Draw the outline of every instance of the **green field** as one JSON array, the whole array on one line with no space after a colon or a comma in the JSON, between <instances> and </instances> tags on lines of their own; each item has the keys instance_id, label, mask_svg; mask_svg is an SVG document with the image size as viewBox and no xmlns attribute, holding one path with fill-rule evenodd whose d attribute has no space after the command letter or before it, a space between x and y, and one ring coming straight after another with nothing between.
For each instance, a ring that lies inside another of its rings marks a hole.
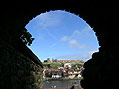
<instances>
[{"instance_id":1,"label":"green field","mask_svg":"<svg viewBox=\"0 0 119 89\"><path fill-rule=\"evenodd\" d=\"M44 66L45 67L43 68L47 68L49 67L45 66L46 65L50 64L50 68L54 68L61 67L61 64L63 63L63 64L67 63L71 63L72 67L75 65L77 65L79 68L84 65L84 62L79 60L75 60L77 61L66 62L54 62L49 63L47 62L43 62Z\"/></svg>"}]
</instances>

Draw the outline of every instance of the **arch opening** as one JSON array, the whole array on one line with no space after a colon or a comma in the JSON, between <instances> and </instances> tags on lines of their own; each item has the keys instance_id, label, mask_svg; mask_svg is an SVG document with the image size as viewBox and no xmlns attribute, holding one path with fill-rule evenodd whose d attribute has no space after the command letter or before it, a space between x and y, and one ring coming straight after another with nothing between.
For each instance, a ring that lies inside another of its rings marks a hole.
<instances>
[{"instance_id":1,"label":"arch opening","mask_svg":"<svg viewBox=\"0 0 119 89\"><path fill-rule=\"evenodd\" d=\"M36 68L36 65L40 67L40 63L42 65L40 61L41 60L37 61L39 59L29 50L28 48L29 52L26 51L27 47L23 44L22 44L20 39L19 38L22 30L31 18L35 16L39 13L50 9L57 9L55 8L42 8L37 5L33 8L29 8L29 4L25 4L25 6L28 5L28 7L23 8L23 9L17 5L18 8L10 8L4 9L6 8L0 8L4 10L6 10L1 13L1 36L0 34L1 40L1 45L0 47L2 51L0 52L1 56L0 55L1 69L1 78L0 78L2 82L0 84L2 89L6 89L10 88L10 89L14 88L16 89L21 88L19 89L25 88L29 89L30 87L33 88L31 89L36 88L41 81L37 81L36 79L36 75L34 75L34 72L39 75L39 74L42 70L42 67L40 70L38 67L35 72L34 67L35 66ZM95 31L99 41L101 47L99 52L98 53L94 53L91 60L87 61L84 65L85 69L83 73L84 80L81 83L82 87L86 89L113 89L117 87L118 87L118 76L119 74L117 70L119 62L118 59L119 59L118 54L119 50L118 49L118 34L118 12L117 14L118 8L96 8L93 2L93 5L91 4L87 4L89 5L88 8L84 8L78 6L74 8L65 7L63 8L68 10L67 11L71 10L69 11L76 13L80 13L80 16L88 22L94 28L93 30ZM31 76L34 77L32 80L36 80L31 83L32 82L28 80L30 79L31 81ZM30 74L31 74L31 71L33 75L25 76L23 75ZM32 58L27 62L26 60L29 58L27 57ZM19 52L23 54L24 58L22 55L18 54ZM8 69L10 71L5 71L4 69ZM91 6L93 6L93 8L89 8ZM10 50L8 47L10 45ZM39 77L38 79L43 79ZM14 48L15 49L17 50L15 52ZM34 57L35 57L36 60L34 60ZM11 49L12 45L13 49ZM26 61L24 64L24 60ZM14 55L13 53L14 50ZM29 54L31 53L32 55ZM22 56L22 57L18 57L21 56ZM115 76L116 78L113 77Z\"/></svg>"},{"instance_id":2,"label":"arch opening","mask_svg":"<svg viewBox=\"0 0 119 89\"><path fill-rule=\"evenodd\" d=\"M30 21L29 22L25 27L32 35L35 39L32 45L29 47L38 57L43 62L45 59L50 58L52 61L56 59L59 60L81 60L84 62L85 62L90 59L91 59L93 53L100 51L98 50L99 46L98 41L94 31L93 30L84 20L77 15L71 13L63 10L54 10L44 13L43 13L37 16Z\"/></svg>"},{"instance_id":3,"label":"arch opening","mask_svg":"<svg viewBox=\"0 0 119 89\"><path fill-rule=\"evenodd\" d=\"M65 56L68 56L68 54L65 54L67 52L63 52L65 50L72 51L75 53L74 51L78 51L80 52L75 55L74 53L75 57L77 55L80 53L82 53L80 51L85 52L81 55L85 55L86 50L89 54L88 55L98 51L99 46L97 38L94 31L93 30L83 19L76 15L66 11L60 10L53 10L55 11L51 11L44 13L43 13L39 15L34 18L27 24L25 28L32 34L35 39L34 43L29 47L42 61L48 57L49 57L52 58L59 58L63 59L63 57L63 55L65 60ZM57 54L56 56L51 56L53 53L54 55L56 50L58 53L60 49L60 51L60 55ZM42 53L43 55L46 54L46 53L50 53L46 58L44 55L42 58ZM84 58L82 59L86 61L92 57L90 56L91 57ZM51 49L52 49L55 50L52 53L51 53ZM69 52L69 55L73 55L73 54ZM62 52L64 53L64 55L62 54L61 53ZM55 48L57 49L54 49L53 48L53 46ZM45 53L44 54L43 54L42 51L43 52ZM74 59L76 58L71 57ZM64 46L64 49L62 47ZM73 50L68 50L71 49ZM67 46L67 50L66 48ZM44 49L45 51L43 51ZM40 53L38 53L39 51ZM61 55L62 57L60 57ZM37 48L38 47L40 48Z\"/></svg>"}]
</instances>

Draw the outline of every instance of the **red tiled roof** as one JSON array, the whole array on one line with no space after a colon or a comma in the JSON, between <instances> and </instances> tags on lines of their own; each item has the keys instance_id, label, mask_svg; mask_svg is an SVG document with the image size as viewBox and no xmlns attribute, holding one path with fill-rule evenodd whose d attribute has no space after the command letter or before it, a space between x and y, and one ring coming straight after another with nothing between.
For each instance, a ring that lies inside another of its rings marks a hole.
<instances>
[{"instance_id":1,"label":"red tiled roof","mask_svg":"<svg viewBox=\"0 0 119 89\"><path fill-rule=\"evenodd\" d=\"M70 62L72 60L58 60L58 62Z\"/></svg>"},{"instance_id":2,"label":"red tiled roof","mask_svg":"<svg viewBox=\"0 0 119 89\"><path fill-rule=\"evenodd\" d=\"M72 89L70 88L54 88L57 89ZM55 89L53 88L42 88L45 89ZM82 89L84 88L80 88L78 89Z\"/></svg>"},{"instance_id":3,"label":"red tiled roof","mask_svg":"<svg viewBox=\"0 0 119 89\"><path fill-rule=\"evenodd\" d=\"M71 89L69 88L54 88L57 89ZM43 88L46 89L55 89L53 88Z\"/></svg>"}]
</instances>

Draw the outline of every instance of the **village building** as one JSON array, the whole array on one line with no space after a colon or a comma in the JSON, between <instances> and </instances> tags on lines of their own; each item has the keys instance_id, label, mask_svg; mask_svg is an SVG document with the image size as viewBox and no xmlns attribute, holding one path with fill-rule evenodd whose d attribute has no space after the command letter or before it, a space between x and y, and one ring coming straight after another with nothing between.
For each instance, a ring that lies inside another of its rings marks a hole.
<instances>
[{"instance_id":1,"label":"village building","mask_svg":"<svg viewBox=\"0 0 119 89\"><path fill-rule=\"evenodd\" d=\"M71 60L57 60L57 62L71 62Z\"/></svg>"},{"instance_id":2,"label":"village building","mask_svg":"<svg viewBox=\"0 0 119 89\"><path fill-rule=\"evenodd\" d=\"M48 57L46 61L45 59L44 62L51 63L50 57L49 59Z\"/></svg>"},{"instance_id":3,"label":"village building","mask_svg":"<svg viewBox=\"0 0 119 89\"><path fill-rule=\"evenodd\" d=\"M71 69L71 63L65 63L64 66L64 68L69 69Z\"/></svg>"}]
</instances>

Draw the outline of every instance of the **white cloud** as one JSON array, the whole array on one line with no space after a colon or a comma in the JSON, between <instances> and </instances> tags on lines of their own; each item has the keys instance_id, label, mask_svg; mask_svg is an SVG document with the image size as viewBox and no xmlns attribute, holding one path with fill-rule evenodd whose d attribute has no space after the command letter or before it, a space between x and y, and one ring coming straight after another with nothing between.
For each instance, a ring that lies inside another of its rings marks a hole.
<instances>
[{"instance_id":1,"label":"white cloud","mask_svg":"<svg viewBox=\"0 0 119 89\"><path fill-rule=\"evenodd\" d=\"M69 36L65 36L61 38L61 41L64 42L68 42L68 45L66 45L70 48L74 48L78 49L78 50L86 48L84 47L86 46L79 44L81 43L77 42L79 41L74 38Z\"/></svg>"},{"instance_id":2,"label":"white cloud","mask_svg":"<svg viewBox=\"0 0 119 89\"><path fill-rule=\"evenodd\" d=\"M55 58L60 59L64 59L67 60L65 59L76 60L82 60L86 61L90 59L91 59L92 55L93 54L91 54L87 52L87 53L74 54L72 54L61 56Z\"/></svg>"},{"instance_id":3,"label":"white cloud","mask_svg":"<svg viewBox=\"0 0 119 89\"><path fill-rule=\"evenodd\" d=\"M70 35L72 36L68 36L66 35L61 38L62 43L63 42L67 42L67 46L71 48L76 48L77 50L84 49L90 50L94 48L90 45L88 44L87 43L88 40L90 43L90 40L95 38L96 36L92 34L92 30L93 31L91 27L87 26L85 27L79 31L80 30L74 30L72 34Z\"/></svg>"},{"instance_id":4,"label":"white cloud","mask_svg":"<svg viewBox=\"0 0 119 89\"><path fill-rule=\"evenodd\" d=\"M74 31L71 36L71 38L81 38L85 36L85 37L89 37L93 35L89 32L92 32L94 30L91 30L92 28L88 26L84 27L82 30L81 28L79 32L79 30L74 30Z\"/></svg>"},{"instance_id":5,"label":"white cloud","mask_svg":"<svg viewBox=\"0 0 119 89\"><path fill-rule=\"evenodd\" d=\"M80 60L81 58L79 54L69 54L71 55L67 55L56 57L58 59L67 59L76 60Z\"/></svg>"},{"instance_id":6,"label":"white cloud","mask_svg":"<svg viewBox=\"0 0 119 89\"><path fill-rule=\"evenodd\" d=\"M85 45L80 45L80 43L76 40L70 40L69 43L69 47L71 48L75 48L79 50L81 49L85 49Z\"/></svg>"},{"instance_id":7,"label":"white cloud","mask_svg":"<svg viewBox=\"0 0 119 89\"><path fill-rule=\"evenodd\" d=\"M45 12L47 13L43 13L39 15L35 18L36 22L36 26L41 28L44 29L50 27L56 26L60 24L62 19L61 20L62 16L62 15L57 14L50 12Z\"/></svg>"},{"instance_id":8,"label":"white cloud","mask_svg":"<svg viewBox=\"0 0 119 89\"><path fill-rule=\"evenodd\" d=\"M42 30L45 30L49 36L56 40L58 40L55 35L51 32L53 30L48 28L50 27L54 27L57 26L61 24L63 15L59 13L59 15L57 11L57 13L55 13L51 11L48 12L44 13L42 13L34 18L33 20L36 20L34 21L35 23L35 28L40 28L38 29L37 30L38 33L42 32Z\"/></svg>"},{"instance_id":9,"label":"white cloud","mask_svg":"<svg viewBox=\"0 0 119 89\"><path fill-rule=\"evenodd\" d=\"M65 36L61 38L61 41L64 42L70 39L70 37L66 36Z\"/></svg>"},{"instance_id":10,"label":"white cloud","mask_svg":"<svg viewBox=\"0 0 119 89\"><path fill-rule=\"evenodd\" d=\"M74 31L71 36L71 38L76 38L80 36L81 34L82 33L78 31L80 30L74 30Z\"/></svg>"},{"instance_id":11,"label":"white cloud","mask_svg":"<svg viewBox=\"0 0 119 89\"><path fill-rule=\"evenodd\" d=\"M92 54L96 52L98 52L98 50L94 50L96 51L91 51L77 54L70 54L57 57L55 58L60 59L64 59L77 60L81 60L86 61L92 58Z\"/></svg>"},{"instance_id":12,"label":"white cloud","mask_svg":"<svg viewBox=\"0 0 119 89\"><path fill-rule=\"evenodd\" d=\"M78 46L79 45L77 41L78 40L70 40L69 43L69 47Z\"/></svg>"}]
</instances>

